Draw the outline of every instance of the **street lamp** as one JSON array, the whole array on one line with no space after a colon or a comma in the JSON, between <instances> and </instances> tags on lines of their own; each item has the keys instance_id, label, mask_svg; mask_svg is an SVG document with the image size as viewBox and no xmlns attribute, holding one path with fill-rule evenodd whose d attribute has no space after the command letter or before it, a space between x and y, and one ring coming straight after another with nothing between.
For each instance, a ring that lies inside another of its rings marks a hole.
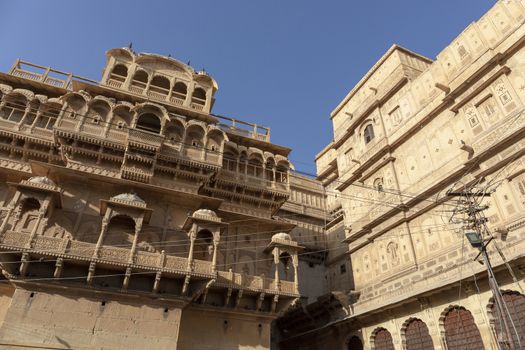
<instances>
[{"instance_id":1,"label":"street lamp","mask_svg":"<svg viewBox=\"0 0 525 350\"><path fill-rule=\"evenodd\" d=\"M480 249L483 247L483 241L481 236L476 232L467 232L465 234L472 247Z\"/></svg>"}]
</instances>

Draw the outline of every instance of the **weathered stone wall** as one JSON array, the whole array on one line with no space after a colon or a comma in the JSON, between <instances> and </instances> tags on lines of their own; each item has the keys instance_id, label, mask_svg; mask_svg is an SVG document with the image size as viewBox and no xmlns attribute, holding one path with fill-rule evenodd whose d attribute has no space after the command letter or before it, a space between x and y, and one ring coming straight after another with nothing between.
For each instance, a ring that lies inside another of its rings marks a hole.
<instances>
[{"instance_id":1,"label":"weathered stone wall","mask_svg":"<svg viewBox=\"0 0 525 350\"><path fill-rule=\"evenodd\" d=\"M30 348L34 346L48 346L63 349L69 348L82 349L175 349L177 344L181 314L181 309L172 307L154 306L139 300L128 301L89 297L73 294L39 291L35 292L18 288L13 295L11 305L7 308L5 320L0 326L0 347L11 348L9 344Z\"/></svg>"},{"instance_id":2,"label":"weathered stone wall","mask_svg":"<svg viewBox=\"0 0 525 350\"><path fill-rule=\"evenodd\" d=\"M177 348L179 350L259 350L268 349L270 345L270 320L263 318L247 318L230 314L217 312L211 313L205 310L189 309L184 310L182 314L179 342Z\"/></svg>"}]
</instances>

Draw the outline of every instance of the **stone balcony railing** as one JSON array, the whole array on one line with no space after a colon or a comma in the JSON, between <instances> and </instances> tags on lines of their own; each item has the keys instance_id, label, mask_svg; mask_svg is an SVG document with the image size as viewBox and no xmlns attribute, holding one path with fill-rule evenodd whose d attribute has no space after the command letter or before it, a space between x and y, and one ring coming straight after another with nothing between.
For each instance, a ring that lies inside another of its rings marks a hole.
<instances>
[{"instance_id":1,"label":"stone balcony railing","mask_svg":"<svg viewBox=\"0 0 525 350\"><path fill-rule=\"evenodd\" d=\"M47 67L42 66L21 60L17 60L9 72L9 74L15 76L34 81L40 82L55 87L71 90L72 88L72 81L75 80L87 82L93 84L93 83L98 85L98 82L69 73L64 72Z\"/></svg>"},{"instance_id":2,"label":"stone balcony railing","mask_svg":"<svg viewBox=\"0 0 525 350\"><path fill-rule=\"evenodd\" d=\"M281 192L289 192L289 183L287 182L288 178L283 175L287 174L283 173L282 181L273 181L260 177L253 176L229 170L222 168L219 174L219 178L222 180L246 185L258 188L267 188L265 189Z\"/></svg>"},{"instance_id":3,"label":"stone balcony railing","mask_svg":"<svg viewBox=\"0 0 525 350\"><path fill-rule=\"evenodd\" d=\"M217 284L240 289L246 289L255 291L262 290L278 290L283 293L288 294L297 294L294 282L288 281L280 281L278 283L273 279L267 278L260 276L253 276L239 273L222 271L218 271L218 275Z\"/></svg>"},{"instance_id":4,"label":"stone balcony railing","mask_svg":"<svg viewBox=\"0 0 525 350\"><path fill-rule=\"evenodd\" d=\"M205 276L209 278L216 278L215 285L255 291L262 291L273 294L284 294L298 296L294 282L282 281L278 284L272 279L232 272L219 271L213 274L211 262L194 259L188 271L188 259L156 252L137 251L134 256L133 263L130 263L131 249L109 246L102 246L94 258L96 244L72 240L65 238L50 237L37 235L33 240L32 248L28 248L31 234L7 230L0 237L0 249L12 251L29 252L39 256L43 256L67 259L69 261L86 262L84 263L95 262L107 265L145 269L168 274Z\"/></svg>"},{"instance_id":5,"label":"stone balcony railing","mask_svg":"<svg viewBox=\"0 0 525 350\"><path fill-rule=\"evenodd\" d=\"M156 134L151 133L146 131L129 128L128 131L128 144L138 147L153 150L159 149L164 139L164 136Z\"/></svg>"},{"instance_id":6,"label":"stone balcony railing","mask_svg":"<svg viewBox=\"0 0 525 350\"><path fill-rule=\"evenodd\" d=\"M21 125L18 123L8 120L0 119L0 128L6 130L13 132L14 131L20 135L31 135L40 137L45 139L49 141L53 141L53 130L48 129L44 129L39 127L28 125L27 124Z\"/></svg>"}]
</instances>

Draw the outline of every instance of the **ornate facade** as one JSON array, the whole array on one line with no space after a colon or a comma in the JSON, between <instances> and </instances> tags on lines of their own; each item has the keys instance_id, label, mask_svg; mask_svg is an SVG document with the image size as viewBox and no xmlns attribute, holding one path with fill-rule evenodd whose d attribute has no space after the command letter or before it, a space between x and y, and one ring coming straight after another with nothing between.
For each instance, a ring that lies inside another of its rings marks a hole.
<instances>
[{"instance_id":1,"label":"ornate facade","mask_svg":"<svg viewBox=\"0 0 525 350\"><path fill-rule=\"evenodd\" d=\"M489 228L495 237L488 249L513 325L509 327L513 337L507 348L518 349L525 344L524 250L525 246L525 26L525 9L523 1L512 0L497 2L482 18L471 24L433 60L395 45L389 49L331 113L334 133L333 141L317 156L318 178L326 189L329 219L325 237L343 235L354 283L350 290L332 285L332 292L311 303L293 308L278 320L282 349L426 349L497 349L503 333L488 284L486 267L475 260L479 252L470 246L464 235L466 230L449 219L458 205L458 199L447 196L447 190L476 186L487 190L491 197L484 199ZM333 266L334 276L344 276L337 270L338 264Z\"/></svg>"},{"instance_id":2,"label":"ornate facade","mask_svg":"<svg viewBox=\"0 0 525 350\"><path fill-rule=\"evenodd\" d=\"M307 202L295 197L314 181L292 173L288 157L289 149L270 142L270 129L211 113L217 84L207 72L198 71L172 58L151 54L138 54L129 49L109 49L101 82L18 60L7 74L0 74L0 203L3 213L0 224L0 264L2 273L0 306L0 343L2 348L183 349L267 349L270 345L270 322L306 293L300 283L302 266L319 271L324 258L314 253L325 247L322 235L324 199L318 188L309 191L317 197ZM321 237L312 245L312 234ZM283 206L292 193L294 198Z\"/></svg>"}]
</instances>

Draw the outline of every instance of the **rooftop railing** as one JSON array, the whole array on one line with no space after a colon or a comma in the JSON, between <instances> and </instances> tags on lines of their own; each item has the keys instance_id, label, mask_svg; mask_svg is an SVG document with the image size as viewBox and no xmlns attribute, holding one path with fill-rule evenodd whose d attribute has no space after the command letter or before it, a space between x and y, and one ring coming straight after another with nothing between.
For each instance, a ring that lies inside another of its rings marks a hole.
<instances>
[{"instance_id":1,"label":"rooftop railing","mask_svg":"<svg viewBox=\"0 0 525 350\"><path fill-rule=\"evenodd\" d=\"M225 131L238 135L263 141L270 142L270 128L247 122L242 121L232 118L224 116L216 115L212 115L220 120L218 126Z\"/></svg>"},{"instance_id":2,"label":"rooftop railing","mask_svg":"<svg viewBox=\"0 0 525 350\"><path fill-rule=\"evenodd\" d=\"M49 67L42 66L18 59L12 67L9 72L10 75L17 76L26 79L44 83L48 85L69 90L72 90L72 81L76 80L98 85L99 82L69 73L53 69Z\"/></svg>"}]
</instances>

